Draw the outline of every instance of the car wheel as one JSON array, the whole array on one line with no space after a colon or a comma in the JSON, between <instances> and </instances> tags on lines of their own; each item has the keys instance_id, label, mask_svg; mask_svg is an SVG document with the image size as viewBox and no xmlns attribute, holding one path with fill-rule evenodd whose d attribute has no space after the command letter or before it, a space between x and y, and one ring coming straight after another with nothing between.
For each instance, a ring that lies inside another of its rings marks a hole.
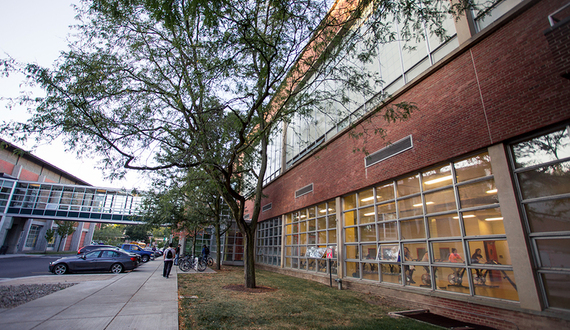
<instances>
[{"instance_id":1,"label":"car wheel","mask_svg":"<svg viewBox=\"0 0 570 330\"><path fill-rule=\"evenodd\" d=\"M62 275L66 273L67 271L67 265L63 264L59 264L54 267L54 273L58 275Z\"/></svg>"},{"instance_id":2,"label":"car wheel","mask_svg":"<svg viewBox=\"0 0 570 330\"><path fill-rule=\"evenodd\" d=\"M146 263L147 262L149 261L149 256L147 255L143 255L142 258L142 262Z\"/></svg>"},{"instance_id":3,"label":"car wheel","mask_svg":"<svg viewBox=\"0 0 570 330\"><path fill-rule=\"evenodd\" d=\"M118 274L122 272L123 271L123 267L122 265L117 263L118 264L113 264L111 268L111 272L115 274Z\"/></svg>"}]
</instances>

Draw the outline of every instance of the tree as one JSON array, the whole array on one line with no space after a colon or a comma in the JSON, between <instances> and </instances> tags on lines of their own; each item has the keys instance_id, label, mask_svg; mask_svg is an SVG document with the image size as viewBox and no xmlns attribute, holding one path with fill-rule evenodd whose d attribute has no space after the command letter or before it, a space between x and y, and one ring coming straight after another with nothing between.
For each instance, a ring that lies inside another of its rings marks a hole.
<instances>
[{"instance_id":1,"label":"tree","mask_svg":"<svg viewBox=\"0 0 570 330\"><path fill-rule=\"evenodd\" d=\"M102 241L109 245L116 245L120 244L123 240L125 227L124 225L106 224L101 224L100 228L96 228L94 232L93 239L95 241Z\"/></svg>"},{"instance_id":2,"label":"tree","mask_svg":"<svg viewBox=\"0 0 570 330\"><path fill-rule=\"evenodd\" d=\"M148 226L144 225L127 225L125 228L125 233L124 231L125 236L129 238L132 241L136 241L149 242L149 236Z\"/></svg>"},{"instance_id":3,"label":"tree","mask_svg":"<svg viewBox=\"0 0 570 330\"><path fill-rule=\"evenodd\" d=\"M204 171L195 168L184 171L161 171L154 182L153 189L147 192L143 201L144 217L152 224L160 226L168 225L174 231L185 234L187 238L192 238L192 255L197 254L194 250L196 235L207 227L214 226L217 246L221 248L221 237L229 228L232 220L222 214L222 201L220 196ZM216 257L218 270L220 268L221 252L218 247Z\"/></svg>"},{"instance_id":4,"label":"tree","mask_svg":"<svg viewBox=\"0 0 570 330\"><path fill-rule=\"evenodd\" d=\"M54 239L56 232L56 230L54 229L47 229L45 235L46 243L47 241L46 248L46 252L47 250L47 245Z\"/></svg>"},{"instance_id":5,"label":"tree","mask_svg":"<svg viewBox=\"0 0 570 330\"><path fill-rule=\"evenodd\" d=\"M58 226L56 230L57 234L60 238L60 240L57 251L61 251L61 245L65 238L75 232L76 228L76 222L68 221L55 221Z\"/></svg>"},{"instance_id":6,"label":"tree","mask_svg":"<svg viewBox=\"0 0 570 330\"><path fill-rule=\"evenodd\" d=\"M459 1L436 0L412 1L405 0L337 1L329 12L327 1L223 1L209 2L193 0L164 1L142 0L85 0L79 11L79 34L51 71L33 64L20 66L12 59L0 61L2 72L22 71L35 83L44 88L48 94L39 100L22 98L22 102L39 101L29 122L4 125L4 131L10 134L36 135L47 139L62 136L70 147L80 153L100 154L103 158L103 165L115 171L110 176L121 176L126 169L152 170L199 167L207 173L225 202L245 239L244 274L246 287L255 287L255 266L254 243L272 133L295 115L310 117L315 108L331 118L333 108L347 109L354 100L380 93L378 85L381 81L377 72L367 72L365 66L377 52L377 44L395 39L387 17L400 21L402 34L407 39L417 38L425 23L433 33L444 36L443 17L451 12L458 13L473 5L471 0ZM390 121L407 117L413 107L406 103L374 109ZM251 222L244 218L245 202L252 199ZM340 107L329 107L332 101ZM321 88L328 84L335 88Z\"/></svg>"}]
</instances>

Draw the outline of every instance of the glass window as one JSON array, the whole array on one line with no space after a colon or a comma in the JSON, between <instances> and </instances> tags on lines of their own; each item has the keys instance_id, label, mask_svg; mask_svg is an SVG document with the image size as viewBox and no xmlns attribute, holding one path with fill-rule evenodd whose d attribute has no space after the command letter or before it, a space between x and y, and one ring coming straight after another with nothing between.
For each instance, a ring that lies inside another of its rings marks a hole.
<instances>
[{"instance_id":1,"label":"glass window","mask_svg":"<svg viewBox=\"0 0 570 330\"><path fill-rule=\"evenodd\" d=\"M388 183L390 184L385 184L377 187L376 190L376 196L377 202L392 200L395 198L394 193L394 184L392 183Z\"/></svg>"},{"instance_id":2,"label":"glass window","mask_svg":"<svg viewBox=\"0 0 570 330\"><path fill-rule=\"evenodd\" d=\"M379 279L378 264L374 263L363 263L362 266L363 271L362 274L362 278L365 279L378 281Z\"/></svg>"},{"instance_id":3,"label":"glass window","mask_svg":"<svg viewBox=\"0 0 570 330\"><path fill-rule=\"evenodd\" d=\"M401 197L413 194L418 193L420 192L419 179L419 174L417 175L411 176L397 181L397 188L398 196Z\"/></svg>"},{"instance_id":4,"label":"glass window","mask_svg":"<svg viewBox=\"0 0 570 330\"><path fill-rule=\"evenodd\" d=\"M398 233L397 222L393 221L395 222L391 222L381 223L377 224L378 228L378 237L379 241L387 241L398 240Z\"/></svg>"},{"instance_id":5,"label":"glass window","mask_svg":"<svg viewBox=\"0 0 570 330\"><path fill-rule=\"evenodd\" d=\"M372 241L376 241L376 228L374 224L370 224L370 225L361 226L359 227L360 231L360 241L363 242Z\"/></svg>"},{"instance_id":6,"label":"glass window","mask_svg":"<svg viewBox=\"0 0 570 330\"><path fill-rule=\"evenodd\" d=\"M419 218L421 219L416 219L401 221L401 239L412 239L425 238L426 236L424 223L423 218Z\"/></svg>"},{"instance_id":7,"label":"glass window","mask_svg":"<svg viewBox=\"0 0 570 330\"><path fill-rule=\"evenodd\" d=\"M554 195L565 194L570 193L570 162L564 162L548 166L536 168L536 169L519 173L519 180L521 183L521 187L520 187L523 199L528 199Z\"/></svg>"},{"instance_id":8,"label":"glass window","mask_svg":"<svg viewBox=\"0 0 570 330\"><path fill-rule=\"evenodd\" d=\"M392 202L383 204L377 206L378 220L378 221L382 221L393 220L397 219L396 211L396 207L394 202Z\"/></svg>"},{"instance_id":9,"label":"glass window","mask_svg":"<svg viewBox=\"0 0 570 330\"><path fill-rule=\"evenodd\" d=\"M457 182L462 182L474 179L492 175L491 162L490 156L485 152L474 156L472 156L454 163L455 172Z\"/></svg>"},{"instance_id":10,"label":"glass window","mask_svg":"<svg viewBox=\"0 0 570 330\"><path fill-rule=\"evenodd\" d=\"M427 214L444 212L454 210L456 209L456 205L454 192L453 188L438 191L433 193L425 194L426 210Z\"/></svg>"},{"instance_id":11,"label":"glass window","mask_svg":"<svg viewBox=\"0 0 570 330\"><path fill-rule=\"evenodd\" d=\"M465 257L463 246L461 241L450 241L448 242L432 242L432 251L434 259L434 262L443 262L464 263Z\"/></svg>"},{"instance_id":12,"label":"glass window","mask_svg":"<svg viewBox=\"0 0 570 330\"><path fill-rule=\"evenodd\" d=\"M430 170L422 173L422 179L423 187L424 191L425 191L451 185L453 182L453 178L451 174L451 165L446 165L432 170Z\"/></svg>"},{"instance_id":13,"label":"glass window","mask_svg":"<svg viewBox=\"0 0 570 330\"><path fill-rule=\"evenodd\" d=\"M382 263L384 264L380 264L381 270L381 281L384 282L397 284L401 284L401 266L398 264L392 264Z\"/></svg>"},{"instance_id":14,"label":"glass window","mask_svg":"<svg viewBox=\"0 0 570 330\"><path fill-rule=\"evenodd\" d=\"M328 216L328 227L326 228L332 229L336 229L337 225L337 220L336 215L333 214Z\"/></svg>"},{"instance_id":15,"label":"glass window","mask_svg":"<svg viewBox=\"0 0 570 330\"><path fill-rule=\"evenodd\" d=\"M430 237L434 238L445 237L452 237L461 236L461 231L459 223L459 217L455 213L453 214L430 217L428 218L428 222L430 234Z\"/></svg>"},{"instance_id":16,"label":"glass window","mask_svg":"<svg viewBox=\"0 0 570 330\"><path fill-rule=\"evenodd\" d=\"M404 260L405 262L416 261L421 261L424 256L426 251L427 251L427 247L426 243L407 243L405 244L404 245Z\"/></svg>"},{"instance_id":17,"label":"glass window","mask_svg":"<svg viewBox=\"0 0 570 330\"><path fill-rule=\"evenodd\" d=\"M531 233L563 231L570 231L570 198L564 198L562 199L556 199L545 201L524 204L524 209L525 209Z\"/></svg>"},{"instance_id":18,"label":"glass window","mask_svg":"<svg viewBox=\"0 0 570 330\"><path fill-rule=\"evenodd\" d=\"M377 255L377 251L376 244L364 244L366 245L362 245L362 253L363 259L370 260L375 260Z\"/></svg>"},{"instance_id":19,"label":"glass window","mask_svg":"<svg viewBox=\"0 0 570 330\"><path fill-rule=\"evenodd\" d=\"M494 183L494 180L485 180L487 181L478 182L470 184L464 185L459 186L458 188L461 205L462 208L468 208L492 204L499 202L497 194L497 190Z\"/></svg>"},{"instance_id":20,"label":"glass window","mask_svg":"<svg viewBox=\"0 0 570 330\"><path fill-rule=\"evenodd\" d=\"M361 192L358 194L360 205L361 206L371 205L374 204L374 196L373 189L368 189L368 190Z\"/></svg>"},{"instance_id":21,"label":"glass window","mask_svg":"<svg viewBox=\"0 0 570 330\"><path fill-rule=\"evenodd\" d=\"M502 215L499 208L491 208L489 209L471 211L462 213L463 220L466 236L494 235L505 234Z\"/></svg>"},{"instance_id":22,"label":"glass window","mask_svg":"<svg viewBox=\"0 0 570 330\"><path fill-rule=\"evenodd\" d=\"M372 223L375 222L375 214L374 207L367 207L369 208L359 209L360 224Z\"/></svg>"},{"instance_id":23,"label":"glass window","mask_svg":"<svg viewBox=\"0 0 570 330\"><path fill-rule=\"evenodd\" d=\"M570 283L570 274L566 273L541 273L542 282L544 283L545 291L548 301L550 307L566 309L570 309L570 286L567 284Z\"/></svg>"},{"instance_id":24,"label":"glass window","mask_svg":"<svg viewBox=\"0 0 570 330\"><path fill-rule=\"evenodd\" d=\"M570 238L551 238L547 239L536 239L537 248L539 253L541 267L560 268L565 268L570 269Z\"/></svg>"},{"instance_id":25,"label":"glass window","mask_svg":"<svg viewBox=\"0 0 570 330\"><path fill-rule=\"evenodd\" d=\"M356 194L351 194L353 195L345 196L343 199L343 210L347 210L356 208Z\"/></svg>"},{"instance_id":26,"label":"glass window","mask_svg":"<svg viewBox=\"0 0 570 330\"><path fill-rule=\"evenodd\" d=\"M345 231L345 242L358 242L357 229L356 227L352 227L350 228L346 228Z\"/></svg>"},{"instance_id":27,"label":"glass window","mask_svg":"<svg viewBox=\"0 0 570 330\"><path fill-rule=\"evenodd\" d=\"M378 249L377 260L380 261L384 261L393 262L400 261L399 248L399 244L381 244L379 250Z\"/></svg>"},{"instance_id":28,"label":"glass window","mask_svg":"<svg viewBox=\"0 0 570 330\"><path fill-rule=\"evenodd\" d=\"M355 211L351 211L349 212L345 212L344 215L344 226L349 226L356 225L356 213Z\"/></svg>"},{"instance_id":29,"label":"glass window","mask_svg":"<svg viewBox=\"0 0 570 330\"><path fill-rule=\"evenodd\" d=\"M345 246L346 252L346 258L349 259L359 259L359 255L358 246L356 245L347 245Z\"/></svg>"},{"instance_id":30,"label":"glass window","mask_svg":"<svg viewBox=\"0 0 570 330\"><path fill-rule=\"evenodd\" d=\"M423 214L423 206L421 196L416 196L406 199L398 200L398 208L399 218L403 218L421 215Z\"/></svg>"},{"instance_id":31,"label":"glass window","mask_svg":"<svg viewBox=\"0 0 570 330\"><path fill-rule=\"evenodd\" d=\"M522 168L537 165L570 157L570 139L567 133L567 129L565 127L564 129L520 142L512 146L512 149L516 168Z\"/></svg>"},{"instance_id":32,"label":"glass window","mask_svg":"<svg viewBox=\"0 0 570 330\"><path fill-rule=\"evenodd\" d=\"M466 269L461 266L457 267L432 267L434 274L435 272L436 289L439 290L447 291L466 294L470 294L466 272Z\"/></svg>"},{"instance_id":33,"label":"glass window","mask_svg":"<svg viewBox=\"0 0 570 330\"><path fill-rule=\"evenodd\" d=\"M487 240L483 241L469 241L468 244L471 255L469 256L470 264L474 265L478 264L497 265L512 265L508 244L506 240Z\"/></svg>"}]
</instances>

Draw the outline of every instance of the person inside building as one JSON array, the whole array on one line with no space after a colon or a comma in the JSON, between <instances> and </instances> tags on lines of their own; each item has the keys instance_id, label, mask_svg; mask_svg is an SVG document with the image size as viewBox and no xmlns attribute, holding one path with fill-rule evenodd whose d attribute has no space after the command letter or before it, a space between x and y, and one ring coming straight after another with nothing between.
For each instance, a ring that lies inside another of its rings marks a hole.
<instances>
[{"instance_id":1,"label":"person inside building","mask_svg":"<svg viewBox=\"0 0 570 330\"><path fill-rule=\"evenodd\" d=\"M406 275L408 283L414 284L416 283L413 279L413 273L415 270L415 266L404 265L404 271ZM404 246L404 261L412 261L411 254L408 248Z\"/></svg>"},{"instance_id":2,"label":"person inside building","mask_svg":"<svg viewBox=\"0 0 570 330\"><path fill-rule=\"evenodd\" d=\"M479 248L477 248L471 257L471 263L474 264L479 263L483 263L484 261L484 259L481 253L483 251ZM482 274L481 275L482 271L479 269L475 269L477 278L480 278Z\"/></svg>"},{"instance_id":3,"label":"person inside building","mask_svg":"<svg viewBox=\"0 0 570 330\"><path fill-rule=\"evenodd\" d=\"M209 253L210 253L209 249L205 244L204 246L203 244L202 255L205 260L209 257Z\"/></svg>"},{"instance_id":4,"label":"person inside building","mask_svg":"<svg viewBox=\"0 0 570 330\"><path fill-rule=\"evenodd\" d=\"M456 263L464 263L464 261L458 253L456 248L452 248L451 253L449 256L449 262ZM458 282L459 284L466 270L465 268L452 268L455 273L457 277Z\"/></svg>"}]
</instances>

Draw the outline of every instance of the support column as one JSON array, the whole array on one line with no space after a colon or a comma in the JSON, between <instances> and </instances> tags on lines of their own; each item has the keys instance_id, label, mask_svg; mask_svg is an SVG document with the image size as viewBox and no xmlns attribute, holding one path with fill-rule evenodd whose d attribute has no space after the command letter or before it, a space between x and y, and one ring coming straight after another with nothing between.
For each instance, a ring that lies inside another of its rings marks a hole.
<instances>
[{"instance_id":1,"label":"support column","mask_svg":"<svg viewBox=\"0 0 570 330\"><path fill-rule=\"evenodd\" d=\"M521 307L528 309L539 311L543 310L536 280L534 274L530 251L527 241L522 217L519 211L518 204L512 179L507 156L505 151L505 147L502 143L487 148L491 159L491 164L496 186L508 244L511 257L513 270Z\"/></svg>"},{"instance_id":2,"label":"support column","mask_svg":"<svg viewBox=\"0 0 570 330\"><path fill-rule=\"evenodd\" d=\"M343 227L342 199L341 197L337 197L336 202L337 228L337 278L344 278L344 248L343 231L342 233Z\"/></svg>"}]
</instances>

